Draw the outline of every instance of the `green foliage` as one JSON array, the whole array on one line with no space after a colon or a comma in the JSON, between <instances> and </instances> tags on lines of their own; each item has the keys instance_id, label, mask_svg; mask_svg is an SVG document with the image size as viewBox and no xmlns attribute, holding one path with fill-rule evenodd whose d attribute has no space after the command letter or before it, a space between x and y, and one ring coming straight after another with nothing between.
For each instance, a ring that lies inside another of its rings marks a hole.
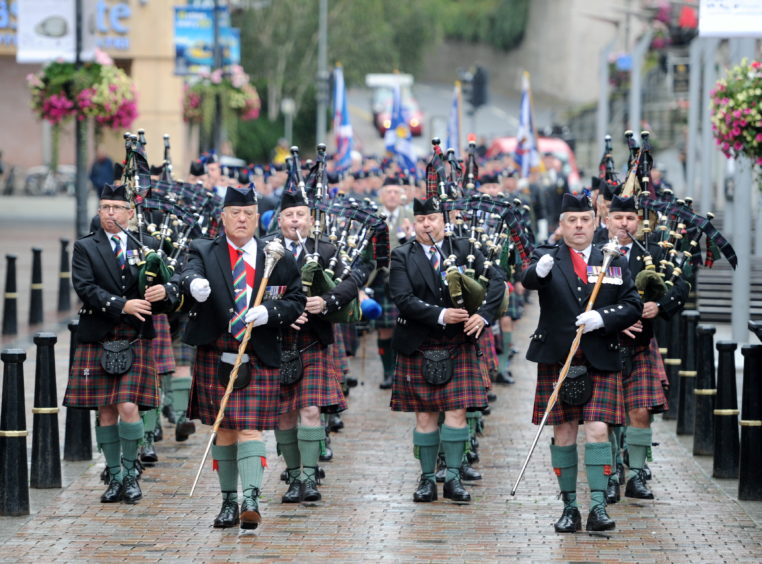
<instances>
[{"instance_id":1,"label":"green foliage","mask_svg":"<svg viewBox=\"0 0 762 564\"><path fill-rule=\"evenodd\" d=\"M530 0L473 0L466 2L455 0L444 0L439 3L439 17L445 37L475 43L484 43L501 50L508 51L518 46L522 41L528 20Z\"/></svg>"}]
</instances>

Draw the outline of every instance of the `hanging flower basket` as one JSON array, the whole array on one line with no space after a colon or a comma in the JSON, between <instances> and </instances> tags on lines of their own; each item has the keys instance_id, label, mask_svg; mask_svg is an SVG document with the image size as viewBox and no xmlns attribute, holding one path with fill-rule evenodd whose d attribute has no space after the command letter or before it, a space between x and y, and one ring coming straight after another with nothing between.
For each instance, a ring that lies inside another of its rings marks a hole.
<instances>
[{"instance_id":1,"label":"hanging flower basket","mask_svg":"<svg viewBox=\"0 0 762 564\"><path fill-rule=\"evenodd\" d=\"M710 93L711 98L712 128L716 143L727 158L748 157L756 166L762 166L762 93L762 63L758 61L749 61L745 58L741 64L730 69L725 77L717 82L714 89Z\"/></svg>"}]
</instances>

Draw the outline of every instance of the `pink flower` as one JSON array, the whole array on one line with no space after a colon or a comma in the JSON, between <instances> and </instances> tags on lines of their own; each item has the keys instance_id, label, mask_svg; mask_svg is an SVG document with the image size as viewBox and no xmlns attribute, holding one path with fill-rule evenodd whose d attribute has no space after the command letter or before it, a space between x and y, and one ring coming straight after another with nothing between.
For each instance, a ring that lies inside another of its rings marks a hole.
<instances>
[{"instance_id":1,"label":"pink flower","mask_svg":"<svg viewBox=\"0 0 762 564\"><path fill-rule=\"evenodd\" d=\"M96 63L103 65L113 65L113 61L109 55L97 47L95 51L95 56L94 58Z\"/></svg>"},{"instance_id":2,"label":"pink flower","mask_svg":"<svg viewBox=\"0 0 762 564\"><path fill-rule=\"evenodd\" d=\"M758 165L762 165L762 157L758 157L756 160L756 164Z\"/></svg>"},{"instance_id":3,"label":"pink flower","mask_svg":"<svg viewBox=\"0 0 762 564\"><path fill-rule=\"evenodd\" d=\"M741 110L735 110L733 113L734 117L739 118L742 116Z\"/></svg>"},{"instance_id":4,"label":"pink flower","mask_svg":"<svg viewBox=\"0 0 762 564\"><path fill-rule=\"evenodd\" d=\"M220 69L215 69L210 75L210 81L214 84L220 84L222 81L222 70Z\"/></svg>"},{"instance_id":5,"label":"pink flower","mask_svg":"<svg viewBox=\"0 0 762 564\"><path fill-rule=\"evenodd\" d=\"M743 148L743 143L739 141L735 143L733 147L735 150L736 151L740 152Z\"/></svg>"},{"instance_id":6,"label":"pink flower","mask_svg":"<svg viewBox=\"0 0 762 564\"><path fill-rule=\"evenodd\" d=\"M760 61L753 61L751 64L751 68L757 69L761 67L759 66L762 66L762 62L761 64Z\"/></svg>"},{"instance_id":7,"label":"pink flower","mask_svg":"<svg viewBox=\"0 0 762 564\"><path fill-rule=\"evenodd\" d=\"M730 149L730 145L727 143L722 143L721 146L722 151L727 154Z\"/></svg>"},{"instance_id":8,"label":"pink flower","mask_svg":"<svg viewBox=\"0 0 762 564\"><path fill-rule=\"evenodd\" d=\"M755 139L755 141L759 143L762 142L762 133L757 133L754 139Z\"/></svg>"}]
</instances>

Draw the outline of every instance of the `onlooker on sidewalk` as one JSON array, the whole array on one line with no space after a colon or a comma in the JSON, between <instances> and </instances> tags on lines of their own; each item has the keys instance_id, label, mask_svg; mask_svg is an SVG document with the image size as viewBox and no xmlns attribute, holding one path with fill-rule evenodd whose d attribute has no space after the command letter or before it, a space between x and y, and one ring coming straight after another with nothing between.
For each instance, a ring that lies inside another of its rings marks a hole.
<instances>
[{"instance_id":1,"label":"onlooker on sidewalk","mask_svg":"<svg viewBox=\"0 0 762 564\"><path fill-rule=\"evenodd\" d=\"M89 178L100 200L104 185L112 183L114 176L114 166L112 161L108 156L102 146L96 147L96 158L92 165Z\"/></svg>"}]
</instances>

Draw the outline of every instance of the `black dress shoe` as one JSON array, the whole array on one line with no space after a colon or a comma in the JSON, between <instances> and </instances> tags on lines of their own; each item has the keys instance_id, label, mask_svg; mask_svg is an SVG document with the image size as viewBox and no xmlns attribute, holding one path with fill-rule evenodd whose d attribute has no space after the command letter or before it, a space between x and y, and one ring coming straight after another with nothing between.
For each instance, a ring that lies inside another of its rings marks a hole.
<instances>
[{"instance_id":1,"label":"black dress shoe","mask_svg":"<svg viewBox=\"0 0 762 564\"><path fill-rule=\"evenodd\" d=\"M176 415L171 405L164 405L162 408L162 413L167 420L171 424L176 424L177 420Z\"/></svg>"},{"instance_id":2,"label":"black dress shoe","mask_svg":"<svg viewBox=\"0 0 762 564\"><path fill-rule=\"evenodd\" d=\"M617 473L619 485L624 485L625 483L625 476L624 465L621 463L617 463Z\"/></svg>"},{"instance_id":3,"label":"black dress shoe","mask_svg":"<svg viewBox=\"0 0 762 564\"><path fill-rule=\"evenodd\" d=\"M311 479L307 479L303 481L302 492L302 501L307 502L316 502L322 500L322 496L317 488L317 484L315 480Z\"/></svg>"},{"instance_id":4,"label":"black dress shoe","mask_svg":"<svg viewBox=\"0 0 762 564\"><path fill-rule=\"evenodd\" d=\"M237 501L234 499L225 499L222 503L221 510L214 520L213 527L216 528L229 528L239 524L239 510Z\"/></svg>"},{"instance_id":5,"label":"black dress shoe","mask_svg":"<svg viewBox=\"0 0 762 564\"><path fill-rule=\"evenodd\" d=\"M104 484L109 485L111 481L111 477L109 472L108 467L104 467L104 468L100 475L100 479Z\"/></svg>"},{"instance_id":6,"label":"black dress shoe","mask_svg":"<svg viewBox=\"0 0 762 564\"><path fill-rule=\"evenodd\" d=\"M124 490L123 499L124 503L133 504L142 499L142 492L136 477L128 474L124 477L123 482Z\"/></svg>"},{"instance_id":7,"label":"black dress shoe","mask_svg":"<svg viewBox=\"0 0 762 564\"><path fill-rule=\"evenodd\" d=\"M333 452L331 448L327 446L325 448L325 452L320 454L319 459L321 461L328 461L332 460L333 456Z\"/></svg>"},{"instance_id":8,"label":"black dress shoe","mask_svg":"<svg viewBox=\"0 0 762 564\"><path fill-rule=\"evenodd\" d=\"M488 404L487 406L484 406L481 410L483 416L487 416L491 414L491 409Z\"/></svg>"},{"instance_id":9,"label":"black dress shoe","mask_svg":"<svg viewBox=\"0 0 762 564\"><path fill-rule=\"evenodd\" d=\"M497 395L492 392L487 392L487 399L489 403L493 402L497 400Z\"/></svg>"},{"instance_id":10,"label":"black dress shoe","mask_svg":"<svg viewBox=\"0 0 762 564\"><path fill-rule=\"evenodd\" d=\"M636 474L626 482L625 495L627 497L641 499L654 499L654 496L652 492L646 484L645 473L643 469L635 470Z\"/></svg>"},{"instance_id":11,"label":"black dress shoe","mask_svg":"<svg viewBox=\"0 0 762 564\"><path fill-rule=\"evenodd\" d=\"M317 469L317 475L320 480L326 479L325 478L325 471L322 467L318 466Z\"/></svg>"},{"instance_id":12,"label":"black dress shoe","mask_svg":"<svg viewBox=\"0 0 762 564\"><path fill-rule=\"evenodd\" d=\"M152 442L142 446L142 450L140 455L140 459L143 464L147 466L152 466L158 461L158 457Z\"/></svg>"},{"instance_id":13,"label":"black dress shoe","mask_svg":"<svg viewBox=\"0 0 762 564\"><path fill-rule=\"evenodd\" d=\"M261 514L259 513L258 502L255 498L244 497L240 510L240 529L256 529L261 522ZM258 494L258 492L255 487L254 491Z\"/></svg>"},{"instance_id":14,"label":"black dress shoe","mask_svg":"<svg viewBox=\"0 0 762 564\"><path fill-rule=\"evenodd\" d=\"M102 495L100 499L101 503L115 503L121 501L123 497L124 490L122 482L121 482L116 479L111 479L108 484L108 488Z\"/></svg>"},{"instance_id":15,"label":"black dress shoe","mask_svg":"<svg viewBox=\"0 0 762 564\"><path fill-rule=\"evenodd\" d=\"M473 468L467 463L463 463L460 468L460 476L462 480L467 481L474 481L482 479L482 474L478 471Z\"/></svg>"},{"instance_id":16,"label":"black dress shoe","mask_svg":"<svg viewBox=\"0 0 762 564\"><path fill-rule=\"evenodd\" d=\"M604 505L596 505L591 510L588 516L586 527L586 531L603 531L615 529L615 521L610 518L607 513Z\"/></svg>"},{"instance_id":17,"label":"black dress shoe","mask_svg":"<svg viewBox=\"0 0 762 564\"><path fill-rule=\"evenodd\" d=\"M562 514L558 521L554 524L554 528L557 533L574 533L581 530L581 515L577 507L565 506Z\"/></svg>"},{"instance_id":18,"label":"black dress shoe","mask_svg":"<svg viewBox=\"0 0 762 564\"><path fill-rule=\"evenodd\" d=\"M379 388L382 389L391 389L393 385L393 376L389 375L391 376L384 375L383 381L379 384Z\"/></svg>"},{"instance_id":19,"label":"black dress shoe","mask_svg":"<svg viewBox=\"0 0 762 564\"><path fill-rule=\"evenodd\" d=\"M652 473L647 463L644 463L643 469L644 475L645 480L651 480L652 478Z\"/></svg>"},{"instance_id":20,"label":"black dress shoe","mask_svg":"<svg viewBox=\"0 0 762 564\"><path fill-rule=\"evenodd\" d=\"M297 503L301 502L302 496L302 489L303 483L298 479L294 479L290 481L289 486L286 492L282 497L282 503Z\"/></svg>"},{"instance_id":21,"label":"black dress shoe","mask_svg":"<svg viewBox=\"0 0 762 564\"><path fill-rule=\"evenodd\" d=\"M155 442L159 442L163 440L163 430L161 425L160 418L157 418L157 420L153 433Z\"/></svg>"},{"instance_id":22,"label":"black dress shoe","mask_svg":"<svg viewBox=\"0 0 762 564\"><path fill-rule=\"evenodd\" d=\"M357 378L350 376L346 375L348 376L345 376L345 383L347 384L348 388L353 388L357 386L359 382Z\"/></svg>"},{"instance_id":23,"label":"black dress shoe","mask_svg":"<svg viewBox=\"0 0 762 564\"><path fill-rule=\"evenodd\" d=\"M338 414L330 414L328 421L328 426L331 432L337 432L344 428L344 424L343 422Z\"/></svg>"},{"instance_id":24,"label":"black dress shoe","mask_svg":"<svg viewBox=\"0 0 762 564\"><path fill-rule=\"evenodd\" d=\"M607 504L610 505L617 503L620 499L621 494L617 476L611 476L609 479L608 484L605 495Z\"/></svg>"},{"instance_id":25,"label":"black dress shoe","mask_svg":"<svg viewBox=\"0 0 762 564\"><path fill-rule=\"evenodd\" d=\"M417 488L413 496L413 502L432 502L437 500L437 490L436 483L422 475Z\"/></svg>"},{"instance_id":26,"label":"black dress shoe","mask_svg":"<svg viewBox=\"0 0 762 564\"><path fill-rule=\"evenodd\" d=\"M177 442L182 442L187 440L191 434L195 433L196 430L195 425L192 421L186 419L186 420L177 423L175 430L175 438Z\"/></svg>"},{"instance_id":27,"label":"black dress shoe","mask_svg":"<svg viewBox=\"0 0 762 564\"><path fill-rule=\"evenodd\" d=\"M507 385L514 384L515 382L511 372L507 371L504 373L498 371L495 377L494 381L496 384Z\"/></svg>"},{"instance_id":28,"label":"black dress shoe","mask_svg":"<svg viewBox=\"0 0 762 564\"><path fill-rule=\"evenodd\" d=\"M450 499L457 502L470 502L471 498L470 494L463 486L460 478L456 478L445 482L443 489L443 497Z\"/></svg>"}]
</instances>

